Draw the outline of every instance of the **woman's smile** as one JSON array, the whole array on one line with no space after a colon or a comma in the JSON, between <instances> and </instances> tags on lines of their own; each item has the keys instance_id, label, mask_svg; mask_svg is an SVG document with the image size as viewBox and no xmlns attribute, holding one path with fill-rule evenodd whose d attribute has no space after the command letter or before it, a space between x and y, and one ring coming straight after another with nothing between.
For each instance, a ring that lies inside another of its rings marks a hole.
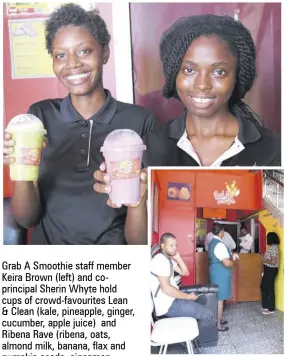
<instances>
[{"instance_id":1,"label":"woman's smile","mask_svg":"<svg viewBox=\"0 0 285 356\"><path fill-rule=\"evenodd\" d=\"M73 85L75 86L83 84L88 81L91 75L91 72L84 72L80 74L70 75L65 77L65 79L70 83L68 84Z\"/></svg>"},{"instance_id":2,"label":"woman's smile","mask_svg":"<svg viewBox=\"0 0 285 356\"><path fill-rule=\"evenodd\" d=\"M212 106L213 103L215 98L207 97L190 96L190 98L193 102L192 106L193 105L198 109L207 109Z\"/></svg>"}]
</instances>

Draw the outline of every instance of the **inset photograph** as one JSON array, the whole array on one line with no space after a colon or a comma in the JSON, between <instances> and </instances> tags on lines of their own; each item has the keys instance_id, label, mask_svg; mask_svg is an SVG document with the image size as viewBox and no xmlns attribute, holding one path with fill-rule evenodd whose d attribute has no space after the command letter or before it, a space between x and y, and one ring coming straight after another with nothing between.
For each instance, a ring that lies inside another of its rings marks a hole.
<instances>
[{"instance_id":1,"label":"inset photograph","mask_svg":"<svg viewBox=\"0 0 285 356\"><path fill-rule=\"evenodd\" d=\"M281 3L174 3L131 3L130 8L132 35L135 103L144 106L153 112L160 126L145 137L148 149L146 163L150 166L281 166L281 35Z\"/></svg>"},{"instance_id":2,"label":"inset photograph","mask_svg":"<svg viewBox=\"0 0 285 356\"><path fill-rule=\"evenodd\" d=\"M152 169L150 198L151 234L151 313L152 317L151 342L151 354L180 354L195 353L208 354L284 354L284 230L283 226L284 202L284 170L236 170Z\"/></svg>"},{"instance_id":3,"label":"inset photograph","mask_svg":"<svg viewBox=\"0 0 285 356\"><path fill-rule=\"evenodd\" d=\"M147 245L147 174L143 171L142 158L146 147L142 139L147 132L155 127L155 120L149 111L131 102L121 102L117 95L118 75L114 75L116 64L114 42L115 33L114 26L120 10L115 3L72 2L66 1L61 3L5 3L3 9L4 36L3 41L6 50L3 54L4 70L4 138L3 147L4 177L4 244L49 245Z\"/></svg>"}]
</instances>

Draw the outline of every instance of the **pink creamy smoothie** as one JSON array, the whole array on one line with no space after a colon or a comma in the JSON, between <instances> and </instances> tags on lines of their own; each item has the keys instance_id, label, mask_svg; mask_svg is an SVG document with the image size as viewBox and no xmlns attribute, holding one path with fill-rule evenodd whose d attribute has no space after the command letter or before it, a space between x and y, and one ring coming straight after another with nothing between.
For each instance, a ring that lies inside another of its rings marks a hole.
<instances>
[{"instance_id":1,"label":"pink creamy smoothie","mask_svg":"<svg viewBox=\"0 0 285 356\"><path fill-rule=\"evenodd\" d=\"M139 202L140 198L140 175L142 163L142 158L143 152L146 148L140 136L134 131L127 129L113 130L106 138L102 147L101 148L107 167L107 172L111 177L111 183L110 183L112 190L109 195L112 202L116 204L133 204Z\"/></svg>"}]
</instances>

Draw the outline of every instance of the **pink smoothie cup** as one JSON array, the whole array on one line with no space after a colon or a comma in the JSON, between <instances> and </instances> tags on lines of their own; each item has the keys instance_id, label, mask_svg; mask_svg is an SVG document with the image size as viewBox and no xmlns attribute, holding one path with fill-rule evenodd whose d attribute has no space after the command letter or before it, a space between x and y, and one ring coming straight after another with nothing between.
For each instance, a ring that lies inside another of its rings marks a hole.
<instances>
[{"instance_id":1,"label":"pink smoothie cup","mask_svg":"<svg viewBox=\"0 0 285 356\"><path fill-rule=\"evenodd\" d=\"M110 185L112 190L109 196L112 202L118 205L125 204L134 204L139 202L140 198L140 176L142 164L142 158L143 152L146 148L140 136L134 131L127 129L119 129L111 132L106 138L101 148L107 167L107 173L110 175L111 179Z\"/></svg>"}]
</instances>

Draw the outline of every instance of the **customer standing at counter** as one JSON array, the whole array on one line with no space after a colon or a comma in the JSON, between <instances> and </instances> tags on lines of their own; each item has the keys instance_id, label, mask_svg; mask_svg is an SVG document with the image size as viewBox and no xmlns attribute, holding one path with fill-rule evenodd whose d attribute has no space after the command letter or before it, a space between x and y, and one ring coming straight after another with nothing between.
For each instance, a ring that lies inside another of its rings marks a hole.
<instances>
[{"instance_id":1,"label":"customer standing at counter","mask_svg":"<svg viewBox=\"0 0 285 356\"><path fill-rule=\"evenodd\" d=\"M269 232L267 235L267 245L271 246L269 247L264 255L265 256L261 255L263 263L264 271L260 287L262 296L262 305L263 311L261 312L265 315L273 314L275 309L275 295L274 284L276 276L278 272L280 256L280 252L279 247L280 241L278 235L274 232Z\"/></svg>"},{"instance_id":2,"label":"customer standing at counter","mask_svg":"<svg viewBox=\"0 0 285 356\"><path fill-rule=\"evenodd\" d=\"M219 289L218 296L218 330L222 332L229 330L229 327L222 326L227 323L227 321L222 321L223 307L224 300L230 298L231 294L231 280L232 268L238 256L237 254L231 254L230 248L226 246L222 240L224 235L224 231L222 225L218 223L214 223L212 228L212 232L214 236L210 243L208 247L209 262L210 266L209 269L210 279L210 283L218 285Z\"/></svg>"},{"instance_id":3,"label":"customer standing at counter","mask_svg":"<svg viewBox=\"0 0 285 356\"><path fill-rule=\"evenodd\" d=\"M232 252L236 247L236 244L232 237L228 232L224 231L223 240L224 244L228 247L229 247ZM212 232L208 232L210 233L207 233L204 244L205 250L208 251L208 247L211 241L214 236Z\"/></svg>"}]
</instances>

